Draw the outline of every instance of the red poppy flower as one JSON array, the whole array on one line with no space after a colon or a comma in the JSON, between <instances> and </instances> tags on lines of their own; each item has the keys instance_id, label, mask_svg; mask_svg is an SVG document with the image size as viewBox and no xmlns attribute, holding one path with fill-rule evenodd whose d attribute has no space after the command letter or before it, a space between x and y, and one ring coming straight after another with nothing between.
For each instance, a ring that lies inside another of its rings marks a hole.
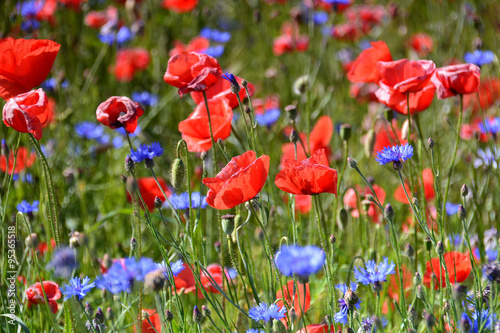
<instances>
[{"instance_id":1,"label":"red poppy flower","mask_svg":"<svg viewBox=\"0 0 500 333\"><path fill-rule=\"evenodd\" d=\"M375 93L375 94L379 101L399 113L407 115L408 110L407 103L407 95L397 91L379 81L380 88ZM413 114L424 111L431 105L436 89L432 82L428 82L426 86L423 87L423 89L409 95L410 107L410 114Z\"/></svg>"},{"instance_id":2,"label":"red poppy flower","mask_svg":"<svg viewBox=\"0 0 500 333\"><path fill-rule=\"evenodd\" d=\"M162 3L162 7L166 9L171 10L177 13L184 13L192 11L197 5L198 4L198 0L163 0Z\"/></svg>"},{"instance_id":3,"label":"red poppy flower","mask_svg":"<svg viewBox=\"0 0 500 333\"><path fill-rule=\"evenodd\" d=\"M409 43L412 49L416 51L419 56L424 57L428 55L433 49L433 41L432 37L425 33L419 33L412 35L409 40Z\"/></svg>"},{"instance_id":4,"label":"red poppy flower","mask_svg":"<svg viewBox=\"0 0 500 333\"><path fill-rule=\"evenodd\" d=\"M30 286L26 291L28 302L28 308L30 308L34 305L45 304L44 291L47 297L49 307L52 313L57 313L58 308L58 304L55 302L61 297L61 293L59 289L59 285L57 283L50 281L43 281L43 291L42 288L42 283L38 282Z\"/></svg>"},{"instance_id":5,"label":"red poppy flower","mask_svg":"<svg viewBox=\"0 0 500 333\"><path fill-rule=\"evenodd\" d=\"M150 57L149 53L146 49L142 48L130 48L128 49L122 49L117 52L116 57L115 64L112 70L114 74L117 81L124 82L131 82L137 72L145 70L148 66L150 62Z\"/></svg>"},{"instance_id":6,"label":"red poppy flower","mask_svg":"<svg viewBox=\"0 0 500 333\"><path fill-rule=\"evenodd\" d=\"M438 99L442 99L458 95L465 95L475 93L478 91L480 82L480 70L478 66L471 64L461 64L459 65L455 65L443 67L436 70L435 79L432 81L437 88Z\"/></svg>"},{"instance_id":7,"label":"red poppy flower","mask_svg":"<svg viewBox=\"0 0 500 333\"><path fill-rule=\"evenodd\" d=\"M211 264L206 267L208 274L202 270L200 272L200 281L204 288L207 292L216 293L220 293L214 285L213 280L221 290L223 286L223 282L224 278L221 265L217 264ZM227 270L228 269L224 269L224 271L228 280L232 279ZM203 297L203 295L200 291L199 297Z\"/></svg>"},{"instance_id":8,"label":"red poppy flower","mask_svg":"<svg viewBox=\"0 0 500 333\"><path fill-rule=\"evenodd\" d=\"M309 283L303 284L299 283L295 284L293 280L289 280L282 288L277 291L276 296L277 301L276 304L280 308L286 305L283 299L289 304L293 307L299 317L304 313L307 312L310 307L310 301L311 297L310 294ZM305 289L305 295L303 294Z\"/></svg>"},{"instance_id":9,"label":"red poppy flower","mask_svg":"<svg viewBox=\"0 0 500 333\"><path fill-rule=\"evenodd\" d=\"M322 193L328 193L337 194L337 171L329 167L328 160L324 149L319 149L314 152L311 157L303 161L291 160L285 161L284 169L277 174L275 181L277 187L286 192L293 194L312 195Z\"/></svg>"},{"instance_id":10,"label":"red poppy flower","mask_svg":"<svg viewBox=\"0 0 500 333\"><path fill-rule=\"evenodd\" d=\"M45 0L45 1L41 10L37 12L36 17L37 20L42 21L48 21L53 27L56 23L55 18L55 14L57 7L57 0Z\"/></svg>"},{"instance_id":11,"label":"red poppy flower","mask_svg":"<svg viewBox=\"0 0 500 333\"><path fill-rule=\"evenodd\" d=\"M154 204L155 197L159 197L162 202L166 200L162 193L162 192L156 183L154 177L145 177L137 179L138 188L145 203L150 211L153 211L155 207ZM171 193L163 178L158 178L158 182L167 196L170 196ZM127 191L127 198L129 202L131 202L131 198L129 193Z\"/></svg>"},{"instance_id":12,"label":"red poppy flower","mask_svg":"<svg viewBox=\"0 0 500 333\"><path fill-rule=\"evenodd\" d=\"M187 54L191 52L197 52L199 53L206 50L210 45L210 41L206 38L199 36L194 38L186 45L179 41L178 40L174 41L174 49L169 51L169 56L172 57L178 55Z\"/></svg>"},{"instance_id":13,"label":"red poppy flower","mask_svg":"<svg viewBox=\"0 0 500 333\"><path fill-rule=\"evenodd\" d=\"M55 120L56 114L56 102L54 98L50 97L48 97L47 112L47 121L41 126L44 128L50 125Z\"/></svg>"},{"instance_id":14,"label":"red poppy flower","mask_svg":"<svg viewBox=\"0 0 500 333\"><path fill-rule=\"evenodd\" d=\"M100 28L110 21L114 21L118 20L118 12L117 8L112 6L108 6L105 10L99 11L89 11L84 20L85 25L95 29L99 29Z\"/></svg>"},{"instance_id":15,"label":"red poppy flower","mask_svg":"<svg viewBox=\"0 0 500 333\"><path fill-rule=\"evenodd\" d=\"M307 50L309 46L309 37L306 35L300 35L299 26L294 22L284 22L281 29L282 35L274 39L273 46L273 53L277 56L295 51L299 52L303 52Z\"/></svg>"},{"instance_id":16,"label":"red poppy flower","mask_svg":"<svg viewBox=\"0 0 500 333\"><path fill-rule=\"evenodd\" d=\"M301 214L305 215L309 213L312 207L312 197L309 195L296 195L295 198L295 210L299 212Z\"/></svg>"},{"instance_id":17,"label":"red poppy flower","mask_svg":"<svg viewBox=\"0 0 500 333\"><path fill-rule=\"evenodd\" d=\"M399 301L400 295L399 282L400 284L399 270L395 268L396 274L391 274L390 281L387 292L389 297L397 302ZM403 284L404 290L407 291L405 294L406 295L413 284L413 275L404 265L402 266Z\"/></svg>"},{"instance_id":18,"label":"red poppy flower","mask_svg":"<svg viewBox=\"0 0 500 333\"><path fill-rule=\"evenodd\" d=\"M349 22L340 24L334 26L332 30L332 37L338 40L346 41L349 42L353 42L357 40L361 37L362 34L356 23L352 22Z\"/></svg>"},{"instance_id":19,"label":"red poppy flower","mask_svg":"<svg viewBox=\"0 0 500 333\"><path fill-rule=\"evenodd\" d=\"M43 256L46 251L48 250L48 246L47 242L40 242L40 243L36 249L39 252L40 256ZM51 249L55 249L56 247L56 243L54 238L52 238L51 240L50 238Z\"/></svg>"},{"instance_id":20,"label":"red poppy flower","mask_svg":"<svg viewBox=\"0 0 500 333\"><path fill-rule=\"evenodd\" d=\"M255 114L263 114L268 110L275 109L279 109L280 107L280 99L278 95L269 95L264 98L260 98L252 99L252 104Z\"/></svg>"},{"instance_id":21,"label":"red poppy flower","mask_svg":"<svg viewBox=\"0 0 500 333\"><path fill-rule=\"evenodd\" d=\"M345 12L346 20L350 22L354 22L361 27L361 31L365 34L367 34L371 31L373 27L381 23L387 13L384 7L380 5L368 5L364 4L350 7Z\"/></svg>"},{"instance_id":22,"label":"red poppy flower","mask_svg":"<svg viewBox=\"0 0 500 333\"><path fill-rule=\"evenodd\" d=\"M262 189L266 181L269 170L270 157L266 155L256 158L255 151L248 151L243 154L232 158L230 162L219 172L215 178L204 178L202 181L209 189L206 200L209 205L219 210L232 208L238 205L254 198Z\"/></svg>"},{"instance_id":23,"label":"red poppy flower","mask_svg":"<svg viewBox=\"0 0 500 333\"><path fill-rule=\"evenodd\" d=\"M444 260L449 276L449 280L451 284L456 283L461 283L467 279L472 269L469 255L453 251L444 254ZM426 271L424 275L423 282L429 288L431 284L432 272L436 275L437 282L435 284L435 289L439 289L440 283L442 288L446 287L445 274L444 268L440 267L440 263L439 258L434 258L426 263Z\"/></svg>"},{"instance_id":24,"label":"red poppy flower","mask_svg":"<svg viewBox=\"0 0 500 333\"><path fill-rule=\"evenodd\" d=\"M205 92L208 100L213 99L222 99L222 98L227 100L231 109L238 107L239 103L236 94L232 93L231 88L231 83L227 80L220 80ZM204 101L203 93L194 91L189 94L198 105ZM242 102L246 97L246 91L242 88L238 94ZM254 85L248 82L248 89L252 97L255 90ZM239 77L235 77L240 86L243 79ZM255 110L255 102L252 100L254 108Z\"/></svg>"},{"instance_id":25,"label":"red poppy flower","mask_svg":"<svg viewBox=\"0 0 500 333\"><path fill-rule=\"evenodd\" d=\"M49 73L59 50L60 45L50 40L31 40L6 38L0 40L0 97L7 100L21 94L29 91L43 82Z\"/></svg>"},{"instance_id":26,"label":"red poppy flower","mask_svg":"<svg viewBox=\"0 0 500 333\"><path fill-rule=\"evenodd\" d=\"M432 200L435 198L434 183L433 172L431 168L426 168L422 171L422 175L424 187L424 193L426 200ZM394 193L394 197L397 201L405 204L409 203L406 197L403 187L400 184ZM405 182L405 188L411 200L413 192L411 190L409 185Z\"/></svg>"},{"instance_id":27,"label":"red poppy flower","mask_svg":"<svg viewBox=\"0 0 500 333\"><path fill-rule=\"evenodd\" d=\"M31 133L39 141L42 137L42 125L46 123L48 119L48 100L43 90L40 87L39 89L30 91L26 93L20 94L15 97L8 100L3 109L3 122L7 127L11 127L17 131L23 133Z\"/></svg>"},{"instance_id":28,"label":"red poppy flower","mask_svg":"<svg viewBox=\"0 0 500 333\"><path fill-rule=\"evenodd\" d=\"M389 49L384 41L375 41L371 43L372 47L364 50L359 55L351 64L350 69L347 75L348 80L352 82L369 82L378 83L380 80L380 75L377 68L377 62L380 61L388 62L393 60Z\"/></svg>"},{"instance_id":29,"label":"red poppy flower","mask_svg":"<svg viewBox=\"0 0 500 333\"><path fill-rule=\"evenodd\" d=\"M179 131L182 133L182 137L186 142L188 146L188 150L192 152L199 152L208 151L212 146L207 112L205 103L200 103L195 109L193 113L185 120L180 122L178 126ZM233 115L233 112L226 99L217 99L215 100L208 100L208 104L210 112L210 117L214 139L216 141L219 139L223 140L230 136L231 130L231 123Z\"/></svg>"},{"instance_id":30,"label":"red poppy flower","mask_svg":"<svg viewBox=\"0 0 500 333\"><path fill-rule=\"evenodd\" d=\"M359 103L374 102L379 102L379 101L375 94L379 87L377 84L371 83L352 83L350 86L350 96L356 99Z\"/></svg>"},{"instance_id":31,"label":"red poppy flower","mask_svg":"<svg viewBox=\"0 0 500 333\"><path fill-rule=\"evenodd\" d=\"M161 328L161 324L160 317L156 309L142 309L143 312L147 312L149 316L148 319L143 319L141 325L141 332L144 333L152 333L157 332L161 333L162 332ZM136 329L134 324L133 329L136 333Z\"/></svg>"},{"instance_id":32,"label":"red poppy flower","mask_svg":"<svg viewBox=\"0 0 500 333\"><path fill-rule=\"evenodd\" d=\"M76 12L80 12L81 6L83 3L87 1L88 0L58 0L59 2L63 4L67 7L70 8Z\"/></svg>"},{"instance_id":33,"label":"red poppy flower","mask_svg":"<svg viewBox=\"0 0 500 333\"><path fill-rule=\"evenodd\" d=\"M500 98L500 80L496 79L486 79L481 81L478 92L479 94L479 102L476 94L464 95L463 101L464 103L464 108L466 109L470 108L474 111L478 111L480 105L483 110L488 108L497 102Z\"/></svg>"},{"instance_id":34,"label":"red poppy flower","mask_svg":"<svg viewBox=\"0 0 500 333\"><path fill-rule=\"evenodd\" d=\"M98 106L96 113L97 120L104 125L114 129L124 127L127 132L134 133L137 126L137 120L144 112L141 106L127 97L121 96L112 96Z\"/></svg>"},{"instance_id":35,"label":"red poppy flower","mask_svg":"<svg viewBox=\"0 0 500 333\"><path fill-rule=\"evenodd\" d=\"M219 81L221 73L221 69L218 61L214 58L205 54L192 52L187 54L176 55L170 58L168 62L168 66L164 76L164 81L169 84L178 88L179 88L179 94L181 97L185 94L193 91L198 92L206 91L213 86Z\"/></svg>"},{"instance_id":36,"label":"red poppy flower","mask_svg":"<svg viewBox=\"0 0 500 333\"><path fill-rule=\"evenodd\" d=\"M411 92L415 93L423 89L429 82L436 68L435 64L429 60L410 61L405 59L388 62L378 62L377 65L381 78L380 84L386 86L392 90L401 94L405 94Z\"/></svg>"},{"instance_id":37,"label":"red poppy flower","mask_svg":"<svg viewBox=\"0 0 500 333\"><path fill-rule=\"evenodd\" d=\"M329 143L334 132L333 121L329 116L324 115L319 118L312 130L309 139L309 152L315 153L314 152L319 149L324 149L328 157L331 151L329 147ZM294 160L295 158L295 149L293 143L287 143L282 145L282 154L280 163L280 167L283 168L287 159ZM297 146L297 160L301 161L307 158L307 157L302 144L298 143ZM301 133L300 136L303 143L307 146L307 138L305 134Z\"/></svg>"},{"instance_id":38,"label":"red poppy flower","mask_svg":"<svg viewBox=\"0 0 500 333\"><path fill-rule=\"evenodd\" d=\"M177 293L182 293L180 292L188 293L193 292L196 288L196 281L192 272L189 266L185 263L183 263L184 268L178 275L174 277L174 282Z\"/></svg>"},{"instance_id":39,"label":"red poppy flower","mask_svg":"<svg viewBox=\"0 0 500 333\"><path fill-rule=\"evenodd\" d=\"M306 328L302 328L302 329L296 332L297 333L328 333L335 332L335 326L333 325L328 326L327 324L314 324L312 325L307 325Z\"/></svg>"},{"instance_id":40,"label":"red poppy flower","mask_svg":"<svg viewBox=\"0 0 500 333\"><path fill-rule=\"evenodd\" d=\"M401 130L397 127L397 121L394 119L392 122L394 128L394 132L388 122L378 122L375 127L375 141L372 152L373 156L377 155L379 151L383 150L385 147L389 147L397 145L403 145L408 142L402 138L402 134Z\"/></svg>"},{"instance_id":41,"label":"red poppy flower","mask_svg":"<svg viewBox=\"0 0 500 333\"><path fill-rule=\"evenodd\" d=\"M25 169L32 166L36 159L36 154L33 152L30 153L26 147L20 146L17 152L17 158L15 162L15 168L13 169L15 157L14 159L14 152L10 150L8 161L9 175L14 171L15 174L19 173ZM5 156L1 155L0 158L0 169L3 173L7 171L7 161Z\"/></svg>"},{"instance_id":42,"label":"red poppy flower","mask_svg":"<svg viewBox=\"0 0 500 333\"><path fill-rule=\"evenodd\" d=\"M344 196L344 205L351 209L351 215L356 218L360 216L358 208L358 200L356 192L353 188L349 188L346 192ZM376 223L380 223L381 211L374 206L376 205L372 202L366 214L371 218L372 222ZM386 194L384 190L379 185L374 184L372 186L376 194L379 199L381 204L383 204L385 200ZM356 187L357 193L361 196L360 201L368 194L373 194L370 188L367 186L363 189L357 185Z\"/></svg>"}]
</instances>

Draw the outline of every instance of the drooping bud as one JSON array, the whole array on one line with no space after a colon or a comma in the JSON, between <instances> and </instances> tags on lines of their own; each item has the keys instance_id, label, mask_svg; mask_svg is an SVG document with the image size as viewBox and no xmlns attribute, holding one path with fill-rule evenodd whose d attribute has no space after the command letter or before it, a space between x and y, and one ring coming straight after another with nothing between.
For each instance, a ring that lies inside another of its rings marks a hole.
<instances>
[{"instance_id":1,"label":"drooping bud","mask_svg":"<svg viewBox=\"0 0 500 333\"><path fill-rule=\"evenodd\" d=\"M125 167L126 171L130 172L134 172L133 171L135 167L135 163L130 156L127 155L125 161Z\"/></svg>"},{"instance_id":2,"label":"drooping bud","mask_svg":"<svg viewBox=\"0 0 500 333\"><path fill-rule=\"evenodd\" d=\"M335 235L332 234L329 239L330 242L333 246L336 242L336 238Z\"/></svg>"},{"instance_id":3,"label":"drooping bud","mask_svg":"<svg viewBox=\"0 0 500 333\"><path fill-rule=\"evenodd\" d=\"M284 108L284 109L287 114L290 121L293 122L294 122L297 116L297 106L293 105L289 105Z\"/></svg>"},{"instance_id":4,"label":"drooping bud","mask_svg":"<svg viewBox=\"0 0 500 333\"><path fill-rule=\"evenodd\" d=\"M339 132L340 136L343 141L347 141L349 140L351 136L352 128L350 124L345 123L340 126L340 128Z\"/></svg>"},{"instance_id":5,"label":"drooping bud","mask_svg":"<svg viewBox=\"0 0 500 333\"><path fill-rule=\"evenodd\" d=\"M235 224L234 222L235 220L235 216L230 214L225 214L227 215L222 216L222 228L226 235L230 235L233 233Z\"/></svg>"},{"instance_id":6,"label":"drooping bud","mask_svg":"<svg viewBox=\"0 0 500 333\"><path fill-rule=\"evenodd\" d=\"M170 176L171 183L172 185L175 189L179 189L182 185L184 177L185 171L184 163L183 162L180 158L176 158L172 164Z\"/></svg>"},{"instance_id":7,"label":"drooping bud","mask_svg":"<svg viewBox=\"0 0 500 333\"><path fill-rule=\"evenodd\" d=\"M293 85L293 90L296 95L301 95L306 93L309 86L309 75L303 75L296 80Z\"/></svg>"},{"instance_id":8,"label":"drooping bud","mask_svg":"<svg viewBox=\"0 0 500 333\"><path fill-rule=\"evenodd\" d=\"M424 240L426 250L429 251L431 250L432 246L432 242L430 238L428 237L427 236Z\"/></svg>"},{"instance_id":9,"label":"drooping bud","mask_svg":"<svg viewBox=\"0 0 500 333\"><path fill-rule=\"evenodd\" d=\"M342 207L339 212L339 218L342 225L345 228L347 224L348 218L348 214L346 209Z\"/></svg>"}]
</instances>

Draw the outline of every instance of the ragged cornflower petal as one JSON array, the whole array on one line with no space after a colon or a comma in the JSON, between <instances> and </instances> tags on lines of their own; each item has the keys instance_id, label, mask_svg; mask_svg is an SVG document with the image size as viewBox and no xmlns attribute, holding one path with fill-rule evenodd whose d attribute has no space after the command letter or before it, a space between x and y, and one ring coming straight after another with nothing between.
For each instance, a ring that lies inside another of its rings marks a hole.
<instances>
[{"instance_id":1,"label":"ragged cornflower petal","mask_svg":"<svg viewBox=\"0 0 500 333\"><path fill-rule=\"evenodd\" d=\"M404 162L409 159L413 156L413 147L407 143L406 145L400 146L386 147L377 154L376 160L380 165L384 165L393 162Z\"/></svg>"}]
</instances>

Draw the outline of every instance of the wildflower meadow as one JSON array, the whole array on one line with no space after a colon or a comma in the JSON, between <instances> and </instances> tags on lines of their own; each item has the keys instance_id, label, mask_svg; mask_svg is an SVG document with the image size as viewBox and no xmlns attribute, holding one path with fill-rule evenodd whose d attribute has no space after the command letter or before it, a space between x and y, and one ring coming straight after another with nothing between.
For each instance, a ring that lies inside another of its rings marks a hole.
<instances>
[{"instance_id":1,"label":"wildflower meadow","mask_svg":"<svg viewBox=\"0 0 500 333\"><path fill-rule=\"evenodd\" d=\"M0 128L0 211L1 227L0 332L31 332L295 333L432 332L500 333L500 146L500 1L487 0L2 0L0 4L0 102L3 124Z\"/></svg>"}]
</instances>

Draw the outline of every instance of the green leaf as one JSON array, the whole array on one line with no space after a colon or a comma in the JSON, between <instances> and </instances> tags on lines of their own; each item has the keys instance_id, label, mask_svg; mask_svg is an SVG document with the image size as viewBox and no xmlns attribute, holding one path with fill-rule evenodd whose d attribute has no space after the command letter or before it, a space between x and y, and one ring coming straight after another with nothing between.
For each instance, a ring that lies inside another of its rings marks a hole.
<instances>
[{"instance_id":1,"label":"green leaf","mask_svg":"<svg viewBox=\"0 0 500 333\"><path fill-rule=\"evenodd\" d=\"M12 314L0 314L0 316L2 316L12 319L10 320L14 320L19 324L17 325L21 326L22 330L27 333L30 333L30 331L24 322L18 317Z\"/></svg>"}]
</instances>

